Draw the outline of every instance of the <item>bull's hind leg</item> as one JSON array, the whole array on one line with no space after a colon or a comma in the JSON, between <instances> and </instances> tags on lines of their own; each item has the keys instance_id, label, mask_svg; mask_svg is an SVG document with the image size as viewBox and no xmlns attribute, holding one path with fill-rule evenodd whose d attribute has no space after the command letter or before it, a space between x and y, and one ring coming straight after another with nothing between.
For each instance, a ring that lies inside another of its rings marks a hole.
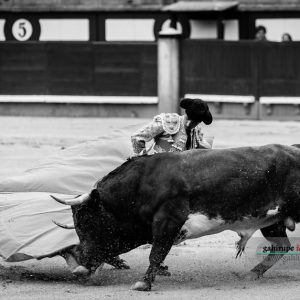
<instances>
[{"instance_id":1,"label":"bull's hind leg","mask_svg":"<svg viewBox=\"0 0 300 300\"><path fill-rule=\"evenodd\" d=\"M142 281L136 282L132 289L142 291L147 291L151 290L151 284L154 280L159 271L161 265L165 259L171 248L177 236L187 217L187 213L185 213L185 209L180 210L178 206L177 208L168 209L161 211L155 215L152 228L153 228L153 238L152 247L149 259L150 264Z\"/></svg>"},{"instance_id":2,"label":"bull's hind leg","mask_svg":"<svg viewBox=\"0 0 300 300\"><path fill-rule=\"evenodd\" d=\"M264 237L275 247L280 247L281 251L279 252L285 252L287 253L291 245L286 233L286 227L283 222L280 222L275 224L261 229L261 231ZM282 258L284 254L268 254L263 260L263 261L253 268L251 271L255 274L256 278L260 277L269 269Z\"/></svg>"}]
</instances>

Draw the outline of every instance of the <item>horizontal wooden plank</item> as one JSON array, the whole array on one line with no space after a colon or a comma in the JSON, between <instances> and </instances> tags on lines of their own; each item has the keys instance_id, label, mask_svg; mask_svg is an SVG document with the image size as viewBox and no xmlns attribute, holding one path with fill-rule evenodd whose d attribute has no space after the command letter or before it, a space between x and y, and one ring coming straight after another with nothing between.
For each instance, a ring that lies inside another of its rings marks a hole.
<instances>
[{"instance_id":1,"label":"horizontal wooden plank","mask_svg":"<svg viewBox=\"0 0 300 300\"><path fill-rule=\"evenodd\" d=\"M252 95L225 95L197 94L185 94L184 97L189 98L198 98L208 102L213 102L232 103L254 103L255 101L255 97Z\"/></svg>"},{"instance_id":2,"label":"horizontal wooden plank","mask_svg":"<svg viewBox=\"0 0 300 300\"><path fill-rule=\"evenodd\" d=\"M84 96L62 95L0 95L0 103L56 103L89 104L158 104L158 97L147 97L143 96L139 97L128 96L128 97L114 96L108 97L110 96Z\"/></svg>"},{"instance_id":3,"label":"horizontal wooden plank","mask_svg":"<svg viewBox=\"0 0 300 300\"><path fill-rule=\"evenodd\" d=\"M166 0L140 0L136 3L132 3L127 0L61 0L42 0L44 1L36 0L15 0L11 1L1 1L0 11L20 11L24 12L28 11L32 12L33 11L78 11L82 12L83 11L131 11L141 10L145 11L152 10L157 11L161 9Z\"/></svg>"},{"instance_id":4,"label":"horizontal wooden plank","mask_svg":"<svg viewBox=\"0 0 300 300\"><path fill-rule=\"evenodd\" d=\"M300 97L260 97L259 102L262 104L268 105L271 104L287 104L285 105L291 104L295 104L299 105L300 103Z\"/></svg>"}]
</instances>

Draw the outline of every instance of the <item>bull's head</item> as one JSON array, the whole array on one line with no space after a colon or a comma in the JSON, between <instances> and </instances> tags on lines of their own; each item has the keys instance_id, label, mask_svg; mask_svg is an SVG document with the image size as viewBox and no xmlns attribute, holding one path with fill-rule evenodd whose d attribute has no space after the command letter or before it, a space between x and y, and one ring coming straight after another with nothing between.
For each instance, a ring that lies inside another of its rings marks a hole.
<instances>
[{"instance_id":1,"label":"bull's head","mask_svg":"<svg viewBox=\"0 0 300 300\"><path fill-rule=\"evenodd\" d=\"M84 194L76 198L65 200L52 196L52 198L62 204L71 206L73 214L74 226L80 241L80 243L76 248L76 258L80 264L89 269L94 268L110 258L119 254L117 250L118 248L118 237L117 233L118 229L114 215L106 210L100 197L108 196L100 190L95 189L89 194ZM58 226L70 228L70 226L59 224L57 224Z\"/></svg>"}]
</instances>

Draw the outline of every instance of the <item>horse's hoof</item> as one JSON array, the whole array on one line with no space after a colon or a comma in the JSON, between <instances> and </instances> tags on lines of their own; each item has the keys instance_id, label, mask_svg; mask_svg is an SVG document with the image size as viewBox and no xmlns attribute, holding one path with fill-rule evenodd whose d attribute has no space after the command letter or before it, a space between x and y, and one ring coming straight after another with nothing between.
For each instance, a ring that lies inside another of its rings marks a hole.
<instances>
[{"instance_id":1,"label":"horse's hoof","mask_svg":"<svg viewBox=\"0 0 300 300\"><path fill-rule=\"evenodd\" d=\"M89 275L90 271L88 269L81 265L79 265L79 266L75 268L72 272L73 275L80 276L85 276Z\"/></svg>"},{"instance_id":2,"label":"horse's hoof","mask_svg":"<svg viewBox=\"0 0 300 300\"><path fill-rule=\"evenodd\" d=\"M245 280L250 281L258 280L260 277L257 273L251 271L251 272L248 273L244 278Z\"/></svg>"},{"instance_id":3,"label":"horse's hoof","mask_svg":"<svg viewBox=\"0 0 300 300\"><path fill-rule=\"evenodd\" d=\"M143 291L149 291L151 290L151 286L145 282L143 281L139 281L135 283L131 288L132 290Z\"/></svg>"}]
</instances>

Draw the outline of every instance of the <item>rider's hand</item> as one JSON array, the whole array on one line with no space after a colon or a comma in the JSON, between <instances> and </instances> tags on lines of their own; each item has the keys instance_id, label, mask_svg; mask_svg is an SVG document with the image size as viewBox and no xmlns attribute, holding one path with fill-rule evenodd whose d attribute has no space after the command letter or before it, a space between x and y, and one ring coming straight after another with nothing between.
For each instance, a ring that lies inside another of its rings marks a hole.
<instances>
[{"instance_id":1,"label":"rider's hand","mask_svg":"<svg viewBox=\"0 0 300 300\"><path fill-rule=\"evenodd\" d=\"M147 155L147 151L148 150L144 149L137 155L140 156Z\"/></svg>"},{"instance_id":2,"label":"rider's hand","mask_svg":"<svg viewBox=\"0 0 300 300\"><path fill-rule=\"evenodd\" d=\"M141 156L146 155L147 155L147 153L146 149L143 149L142 151L138 153L134 153L133 155L128 158L131 159Z\"/></svg>"}]
</instances>

